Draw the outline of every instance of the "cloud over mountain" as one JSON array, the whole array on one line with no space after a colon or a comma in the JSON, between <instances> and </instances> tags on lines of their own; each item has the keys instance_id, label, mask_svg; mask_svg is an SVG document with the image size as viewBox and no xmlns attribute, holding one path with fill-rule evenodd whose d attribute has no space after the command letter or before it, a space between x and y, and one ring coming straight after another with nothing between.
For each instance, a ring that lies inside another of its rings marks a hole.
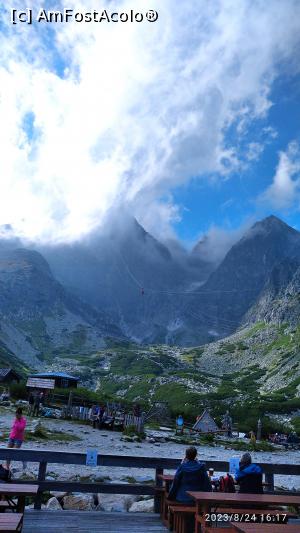
<instances>
[{"instance_id":1,"label":"cloud over mountain","mask_svg":"<svg viewBox=\"0 0 300 533\"><path fill-rule=\"evenodd\" d=\"M181 214L172 199L172 189L196 177L202 179L213 174L222 178L239 169L241 156L236 138L242 138L250 124L266 115L271 105L270 91L280 63L293 64L294 72L298 68L293 60L299 39L300 4L295 1L251 2L197 0L191 4L186 0L174 6L174 2L153 0L150 7L160 12L157 23L126 24L89 23L10 25L8 7L1 1L3 30L1 36L0 85L1 89L0 160L1 173L5 178L0 183L0 224L12 224L17 234L45 241L71 241L88 232L100 223L109 209L121 203L129 206L147 228L155 233L168 233L173 220ZM109 10L142 10L138 0L104 1L101 5ZM95 10L95 2L70 0L67 8L84 11ZM251 145L250 160L258 156L258 145ZM23 8L23 2L16 0L14 8ZM62 2L56 2L55 9L64 9ZM34 2L29 1L27 6L35 9Z\"/></svg>"}]
</instances>

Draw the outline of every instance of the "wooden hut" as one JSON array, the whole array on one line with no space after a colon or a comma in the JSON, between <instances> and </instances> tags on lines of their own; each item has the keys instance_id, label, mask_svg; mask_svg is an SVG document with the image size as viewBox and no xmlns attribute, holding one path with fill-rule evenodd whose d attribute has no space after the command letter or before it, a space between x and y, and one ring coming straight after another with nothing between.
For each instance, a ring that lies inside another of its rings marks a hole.
<instances>
[{"instance_id":1,"label":"wooden hut","mask_svg":"<svg viewBox=\"0 0 300 533\"><path fill-rule=\"evenodd\" d=\"M197 418L195 425L194 423L193 430L198 431L204 433L214 433L220 431L218 427L208 410L205 409L201 416L197 417Z\"/></svg>"},{"instance_id":2,"label":"wooden hut","mask_svg":"<svg viewBox=\"0 0 300 533\"><path fill-rule=\"evenodd\" d=\"M21 379L21 376L11 368L0 368L0 384L4 384L19 383Z\"/></svg>"},{"instance_id":3,"label":"wooden hut","mask_svg":"<svg viewBox=\"0 0 300 533\"><path fill-rule=\"evenodd\" d=\"M49 373L40 373L29 376L36 380L54 380L54 386L58 388L77 388L78 380L80 379L65 373L61 372L53 372ZM27 386L33 386L32 384ZM43 388L42 386L37 388ZM51 386L46 388L52 388Z\"/></svg>"}]
</instances>

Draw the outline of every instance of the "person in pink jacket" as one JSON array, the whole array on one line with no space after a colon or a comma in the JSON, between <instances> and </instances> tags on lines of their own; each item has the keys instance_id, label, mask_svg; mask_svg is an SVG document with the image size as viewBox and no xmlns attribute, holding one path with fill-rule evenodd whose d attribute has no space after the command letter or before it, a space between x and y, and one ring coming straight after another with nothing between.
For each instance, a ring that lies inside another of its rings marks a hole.
<instances>
[{"instance_id":1,"label":"person in pink jacket","mask_svg":"<svg viewBox=\"0 0 300 533\"><path fill-rule=\"evenodd\" d=\"M21 407L18 407L16 411L16 417L12 426L9 438L8 444L8 448L21 448L22 444L24 440L24 435L26 424L26 418L23 416ZM7 465L9 466L11 460L7 460ZM27 466L23 463L23 469Z\"/></svg>"}]
</instances>

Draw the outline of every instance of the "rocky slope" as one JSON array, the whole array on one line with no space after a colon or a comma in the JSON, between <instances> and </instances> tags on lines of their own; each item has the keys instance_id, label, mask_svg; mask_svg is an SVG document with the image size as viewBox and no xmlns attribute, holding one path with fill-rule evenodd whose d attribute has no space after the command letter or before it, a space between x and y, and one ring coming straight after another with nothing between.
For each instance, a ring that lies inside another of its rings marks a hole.
<instances>
[{"instance_id":1,"label":"rocky slope","mask_svg":"<svg viewBox=\"0 0 300 533\"><path fill-rule=\"evenodd\" d=\"M189 312L194 326L204 342L223 337L235 331L247 318L247 312L252 308L251 317L257 321L261 315L255 313L255 304L259 302L270 285L274 284L276 272L284 259L291 264L300 259L300 233L272 215L254 225L230 250L219 266L210 276L190 305ZM273 290L269 295L269 303L275 295ZM282 287L277 283L277 291ZM286 282L283 277L282 283Z\"/></svg>"},{"instance_id":2,"label":"rocky slope","mask_svg":"<svg viewBox=\"0 0 300 533\"><path fill-rule=\"evenodd\" d=\"M46 257L56 278L71 291L96 309L100 309L112 316L116 325L121 328L125 336L136 342L145 343L157 342L170 343L176 340L173 334L181 331L184 319L178 296L185 292L191 292L193 286L203 283L207 278L213 267L196 255L191 256L182 249L170 244L170 248L159 242L143 229L133 217L124 217L119 220L115 220L107 227L87 240L73 245L39 249L41 253Z\"/></svg>"},{"instance_id":3,"label":"rocky slope","mask_svg":"<svg viewBox=\"0 0 300 533\"><path fill-rule=\"evenodd\" d=\"M67 245L41 247L37 250L17 248L18 242L8 239L0 242L0 306L1 340L9 350L31 365L37 365L42 353L45 358L55 355L89 354L101 347L107 337L124 338L139 344L161 344L193 346L224 338L244 325L262 321L278 324L288 323L297 327L299 316L299 293L300 233L275 217L271 216L255 224L228 252L218 265L201 256L202 243L189 253L170 241L167 247L149 235L133 218L125 217L115 220L83 241Z\"/></svg>"},{"instance_id":4,"label":"rocky slope","mask_svg":"<svg viewBox=\"0 0 300 533\"><path fill-rule=\"evenodd\" d=\"M78 348L84 351L90 352L105 345L105 337L111 335L123 336L109 321L107 317L91 309L77 298L62 287L54 278L47 263L39 253L24 249L2 250L0 254L0 340L5 349L11 352L31 367L40 367L43 359L57 350L67 353L77 352Z\"/></svg>"}]
</instances>

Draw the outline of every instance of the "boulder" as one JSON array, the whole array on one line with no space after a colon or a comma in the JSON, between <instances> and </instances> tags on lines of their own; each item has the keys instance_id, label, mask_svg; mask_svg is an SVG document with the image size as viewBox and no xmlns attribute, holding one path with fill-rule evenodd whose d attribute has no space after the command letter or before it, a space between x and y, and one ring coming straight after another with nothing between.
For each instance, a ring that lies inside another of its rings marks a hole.
<instances>
[{"instance_id":1,"label":"boulder","mask_svg":"<svg viewBox=\"0 0 300 533\"><path fill-rule=\"evenodd\" d=\"M136 475L136 477L135 478L137 483L149 483L154 482L154 477L150 475Z\"/></svg>"},{"instance_id":2,"label":"boulder","mask_svg":"<svg viewBox=\"0 0 300 533\"><path fill-rule=\"evenodd\" d=\"M62 509L61 505L56 497L51 497L47 502L46 506L47 510L62 510Z\"/></svg>"},{"instance_id":3,"label":"boulder","mask_svg":"<svg viewBox=\"0 0 300 533\"><path fill-rule=\"evenodd\" d=\"M72 494L74 495L69 495L64 497L62 501L64 510L84 510L88 511L94 509L94 504L93 497L89 495L83 495L85 494L78 495Z\"/></svg>"},{"instance_id":4,"label":"boulder","mask_svg":"<svg viewBox=\"0 0 300 533\"><path fill-rule=\"evenodd\" d=\"M129 510L129 512L153 512L154 510L154 499L150 499L148 500L144 500L136 502L132 504Z\"/></svg>"},{"instance_id":5,"label":"boulder","mask_svg":"<svg viewBox=\"0 0 300 533\"><path fill-rule=\"evenodd\" d=\"M129 509L137 499L137 497L130 495L124 495L102 494L98 494L98 503L97 510L101 511L112 512L127 512Z\"/></svg>"},{"instance_id":6,"label":"boulder","mask_svg":"<svg viewBox=\"0 0 300 533\"><path fill-rule=\"evenodd\" d=\"M68 493L67 492L57 491L51 491L50 494L51 496L57 498L55 499L60 500L66 496L67 496Z\"/></svg>"}]
</instances>

